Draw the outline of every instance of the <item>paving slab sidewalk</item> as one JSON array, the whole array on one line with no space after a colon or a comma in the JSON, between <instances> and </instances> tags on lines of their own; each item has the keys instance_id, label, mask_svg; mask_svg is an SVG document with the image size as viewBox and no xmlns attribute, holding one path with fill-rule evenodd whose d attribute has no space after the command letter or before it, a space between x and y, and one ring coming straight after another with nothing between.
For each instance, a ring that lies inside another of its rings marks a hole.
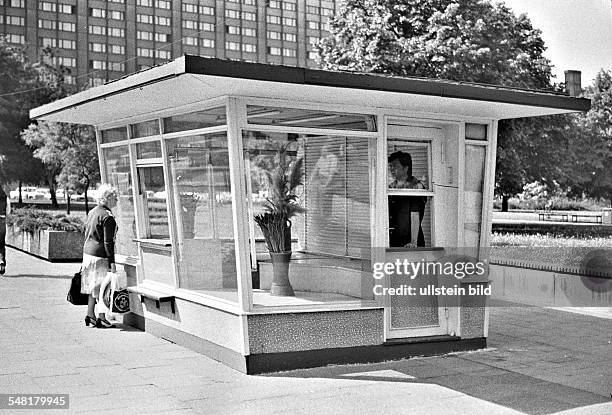
<instances>
[{"instance_id":1,"label":"paving slab sidewalk","mask_svg":"<svg viewBox=\"0 0 612 415\"><path fill-rule=\"evenodd\" d=\"M78 264L53 264L9 248L7 276L0 278L0 393L69 393L71 409L52 413L175 414L433 414L556 414L561 415L612 414L612 320L554 310L505 304L491 308L488 350L365 365L344 365L255 376L246 376L201 355L121 324L115 329L102 330L84 327L84 307L75 307L64 301L71 275L78 269ZM0 409L0 413L39 413L35 411Z\"/></svg>"}]
</instances>

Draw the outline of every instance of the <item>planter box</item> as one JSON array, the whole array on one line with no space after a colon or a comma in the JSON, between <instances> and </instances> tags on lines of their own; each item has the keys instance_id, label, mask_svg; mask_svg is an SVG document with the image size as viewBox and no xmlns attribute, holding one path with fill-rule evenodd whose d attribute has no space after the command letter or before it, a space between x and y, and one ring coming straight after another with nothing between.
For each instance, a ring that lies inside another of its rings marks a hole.
<instances>
[{"instance_id":1,"label":"planter box","mask_svg":"<svg viewBox=\"0 0 612 415\"><path fill-rule=\"evenodd\" d=\"M49 260L78 260L82 258L83 247L85 235L79 232L74 232L47 230L41 230L33 233L23 232L17 228L7 226L6 240L6 244L18 249Z\"/></svg>"}]
</instances>

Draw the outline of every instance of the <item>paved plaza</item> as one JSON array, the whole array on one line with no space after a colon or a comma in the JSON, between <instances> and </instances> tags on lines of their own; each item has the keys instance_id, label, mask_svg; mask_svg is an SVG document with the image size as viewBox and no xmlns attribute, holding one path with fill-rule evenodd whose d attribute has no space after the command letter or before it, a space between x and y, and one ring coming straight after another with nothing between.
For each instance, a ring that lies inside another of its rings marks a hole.
<instances>
[{"instance_id":1,"label":"paved plaza","mask_svg":"<svg viewBox=\"0 0 612 415\"><path fill-rule=\"evenodd\" d=\"M78 263L54 264L8 248L8 272L0 281L0 393L69 393L70 411L55 410L43 413L174 414L404 414L414 415L445 414L556 414L573 415L612 414L612 320L555 310L532 307L491 307L488 350L366 365L345 365L253 376L244 375L190 350L126 326L104 330L84 327L85 307L72 306L65 299L72 274L78 270ZM0 413L40 413L26 410L0 410Z\"/></svg>"}]
</instances>

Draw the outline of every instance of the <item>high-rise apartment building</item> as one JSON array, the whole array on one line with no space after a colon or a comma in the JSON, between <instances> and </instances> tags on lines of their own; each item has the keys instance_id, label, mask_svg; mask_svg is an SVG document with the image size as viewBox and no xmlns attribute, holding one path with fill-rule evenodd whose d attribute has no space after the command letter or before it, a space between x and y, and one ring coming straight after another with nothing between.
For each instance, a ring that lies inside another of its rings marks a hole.
<instances>
[{"instance_id":1,"label":"high-rise apartment building","mask_svg":"<svg viewBox=\"0 0 612 415\"><path fill-rule=\"evenodd\" d=\"M313 44L326 34L328 16L334 12L336 3L332 0L144 0L0 0L1 21L0 31L10 43L28 45L28 53L32 59L37 59L41 49L50 45L55 51L57 62L71 69L70 83L96 85L175 58L184 54L190 54L228 59L309 67L316 66Z\"/></svg>"}]
</instances>

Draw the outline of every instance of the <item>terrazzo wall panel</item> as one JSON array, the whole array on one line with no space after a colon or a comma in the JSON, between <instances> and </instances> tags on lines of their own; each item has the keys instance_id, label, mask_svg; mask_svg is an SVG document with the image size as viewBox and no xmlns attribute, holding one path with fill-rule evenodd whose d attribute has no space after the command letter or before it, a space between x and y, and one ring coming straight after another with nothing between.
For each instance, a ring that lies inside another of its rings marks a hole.
<instances>
[{"instance_id":1,"label":"terrazzo wall panel","mask_svg":"<svg viewBox=\"0 0 612 415\"><path fill-rule=\"evenodd\" d=\"M383 334L384 326L382 309L373 309L369 310L356 310L306 313L272 314L252 315L248 316L248 326L250 353L254 354L299 351L373 345L379 345L383 343Z\"/></svg>"},{"instance_id":2,"label":"terrazzo wall panel","mask_svg":"<svg viewBox=\"0 0 612 415\"><path fill-rule=\"evenodd\" d=\"M476 338L480 338L484 337L485 308L486 302L486 298L482 296L472 296L469 295L461 297L460 324L460 337L463 339ZM467 290L470 285L474 287L479 286L487 287L489 282L477 282L479 283L464 284L460 285Z\"/></svg>"}]
</instances>

